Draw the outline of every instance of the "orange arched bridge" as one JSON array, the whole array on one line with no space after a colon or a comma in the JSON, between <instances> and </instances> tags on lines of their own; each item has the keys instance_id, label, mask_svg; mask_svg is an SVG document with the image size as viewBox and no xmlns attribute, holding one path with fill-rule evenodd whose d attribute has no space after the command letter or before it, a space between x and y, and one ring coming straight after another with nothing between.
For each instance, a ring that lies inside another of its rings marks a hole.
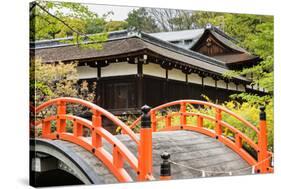
<instances>
[{"instance_id":1,"label":"orange arched bridge","mask_svg":"<svg viewBox=\"0 0 281 189\"><path fill-rule=\"evenodd\" d=\"M35 132L31 138L31 151L41 154L41 157L51 156L56 158L55 167L67 171L85 183L106 183L140 181L166 179L188 178L223 175L233 175L257 173L269 173L274 171L271 164L273 155L267 148L266 119L264 108L261 108L259 125L255 126L240 116L221 106L209 102L193 100L179 100L161 105L152 109L147 106L142 106L142 116L135 120L130 127L108 111L92 103L77 98L58 98L46 102L36 107L31 107L31 111L34 116L31 123L31 130ZM68 107L85 108L92 112L92 119L90 120L71 114ZM103 128L104 119L108 120L121 129L121 134L115 136ZM39 167L34 160L32 170L37 171L43 171L49 167L54 167L49 160L45 167L42 161ZM223 119L225 115L244 125L244 130L240 130ZM251 130L254 137L245 135L245 130ZM208 112L192 111L201 108L208 108ZM136 127L140 127L138 133L133 131ZM228 137L231 132L233 137ZM44 116L38 116L43 112Z\"/></svg>"}]
</instances>

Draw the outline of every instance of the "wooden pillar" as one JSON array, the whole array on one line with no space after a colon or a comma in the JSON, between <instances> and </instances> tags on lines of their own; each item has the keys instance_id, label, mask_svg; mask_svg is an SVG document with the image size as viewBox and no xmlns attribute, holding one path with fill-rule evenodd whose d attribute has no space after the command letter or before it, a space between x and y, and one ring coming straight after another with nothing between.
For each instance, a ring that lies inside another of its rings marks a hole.
<instances>
[{"instance_id":1,"label":"wooden pillar","mask_svg":"<svg viewBox=\"0 0 281 189\"><path fill-rule=\"evenodd\" d=\"M228 84L230 82L226 81L225 80L226 86L227 91L229 89Z\"/></svg>"},{"instance_id":2,"label":"wooden pillar","mask_svg":"<svg viewBox=\"0 0 281 189\"><path fill-rule=\"evenodd\" d=\"M215 78L214 81L215 79L215 87L217 90L218 86L217 88L217 83L218 79Z\"/></svg>"},{"instance_id":3,"label":"wooden pillar","mask_svg":"<svg viewBox=\"0 0 281 189\"><path fill-rule=\"evenodd\" d=\"M137 108L140 109L142 107L144 99L143 94L143 63L140 61L138 61L137 66L137 96L136 94L137 98Z\"/></svg>"},{"instance_id":4,"label":"wooden pillar","mask_svg":"<svg viewBox=\"0 0 281 189\"><path fill-rule=\"evenodd\" d=\"M204 94L205 94L204 87L204 80L205 76L203 74L199 74L199 75L201 78L201 93ZM207 93L207 95L208 95L208 94Z\"/></svg>"},{"instance_id":5,"label":"wooden pillar","mask_svg":"<svg viewBox=\"0 0 281 189\"><path fill-rule=\"evenodd\" d=\"M96 91L96 101L98 105L104 106L103 97L102 99L101 92L101 80L100 82L101 76L101 68L98 64L97 69L97 76Z\"/></svg>"},{"instance_id":6,"label":"wooden pillar","mask_svg":"<svg viewBox=\"0 0 281 189\"><path fill-rule=\"evenodd\" d=\"M163 103L167 102L169 98L168 93L169 95L168 90L168 79L169 81L168 76L168 71L169 71L166 67L165 71L166 75L165 74L165 79L163 87L164 89L163 93L164 95L164 102Z\"/></svg>"},{"instance_id":7,"label":"wooden pillar","mask_svg":"<svg viewBox=\"0 0 281 189\"><path fill-rule=\"evenodd\" d=\"M253 81L253 73L251 73L251 81ZM252 91L254 88L254 86L252 84L251 87Z\"/></svg>"}]
</instances>

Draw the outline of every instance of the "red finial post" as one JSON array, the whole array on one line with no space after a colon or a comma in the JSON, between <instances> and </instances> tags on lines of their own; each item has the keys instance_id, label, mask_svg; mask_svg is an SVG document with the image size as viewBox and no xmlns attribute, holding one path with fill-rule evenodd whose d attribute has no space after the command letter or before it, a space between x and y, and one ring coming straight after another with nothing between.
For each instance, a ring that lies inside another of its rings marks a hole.
<instances>
[{"instance_id":1,"label":"red finial post","mask_svg":"<svg viewBox=\"0 0 281 189\"><path fill-rule=\"evenodd\" d=\"M270 160L266 158L268 158L267 143L267 132L265 107L264 106L260 107L260 121L259 126L260 132L258 138L258 145L259 149L258 154L258 164L256 168L256 171L259 173L264 173L268 172L269 164Z\"/></svg>"},{"instance_id":2,"label":"red finial post","mask_svg":"<svg viewBox=\"0 0 281 189\"><path fill-rule=\"evenodd\" d=\"M140 136L140 140L138 158L138 180L141 181L147 180L147 176L152 174L152 133L151 122L151 118L149 113L151 108L146 105L141 108L142 112L141 123Z\"/></svg>"}]
</instances>

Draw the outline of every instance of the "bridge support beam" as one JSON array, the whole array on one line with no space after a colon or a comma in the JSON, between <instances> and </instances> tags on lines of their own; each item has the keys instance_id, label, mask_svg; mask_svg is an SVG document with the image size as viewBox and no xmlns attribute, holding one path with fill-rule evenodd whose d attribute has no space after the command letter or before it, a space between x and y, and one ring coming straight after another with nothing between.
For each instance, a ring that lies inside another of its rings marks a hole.
<instances>
[{"instance_id":1,"label":"bridge support beam","mask_svg":"<svg viewBox=\"0 0 281 189\"><path fill-rule=\"evenodd\" d=\"M151 108L146 105L142 107L142 113L140 135L139 153L138 156L138 180L141 181L148 180L148 176L152 176L152 133L151 122L151 118L149 113Z\"/></svg>"}]
</instances>

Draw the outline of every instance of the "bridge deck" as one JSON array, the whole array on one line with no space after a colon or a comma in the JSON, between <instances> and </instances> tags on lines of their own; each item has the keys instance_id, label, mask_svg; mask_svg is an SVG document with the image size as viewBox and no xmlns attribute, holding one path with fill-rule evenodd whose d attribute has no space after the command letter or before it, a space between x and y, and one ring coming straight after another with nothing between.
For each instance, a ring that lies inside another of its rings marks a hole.
<instances>
[{"instance_id":1,"label":"bridge deck","mask_svg":"<svg viewBox=\"0 0 281 189\"><path fill-rule=\"evenodd\" d=\"M250 165L245 162L241 157L223 144L214 139L196 132L188 131L175 131L171 132L159 132L153 133L153 174L156 179L159 180L160 165L161 161L160 154L165 151L169 152L171 155L171 160L177 163L208 171L221 171L226 172L249 168L246 170L233 172L233 175L251 174L251 170ZM106 167L93 155L79 146L65 141L56 140L52 142L58 143L69 149L86 162L86 163L100 178L101 183L116 183L118 182ZM182 166L172 164L172 179L182 179L197 178L202 176L202 172L192 170ZM117 135L116 137L120 140L137 156L137 151L136 144L126 135ZM132 169L125 163L125 168L135 181L136 179L136 175ZM229 174L215 173L206 173L206 176L225 176ZM111 152L112 147L105 141L103 141L107 150Z\"/></svg>"}]
</instances>

